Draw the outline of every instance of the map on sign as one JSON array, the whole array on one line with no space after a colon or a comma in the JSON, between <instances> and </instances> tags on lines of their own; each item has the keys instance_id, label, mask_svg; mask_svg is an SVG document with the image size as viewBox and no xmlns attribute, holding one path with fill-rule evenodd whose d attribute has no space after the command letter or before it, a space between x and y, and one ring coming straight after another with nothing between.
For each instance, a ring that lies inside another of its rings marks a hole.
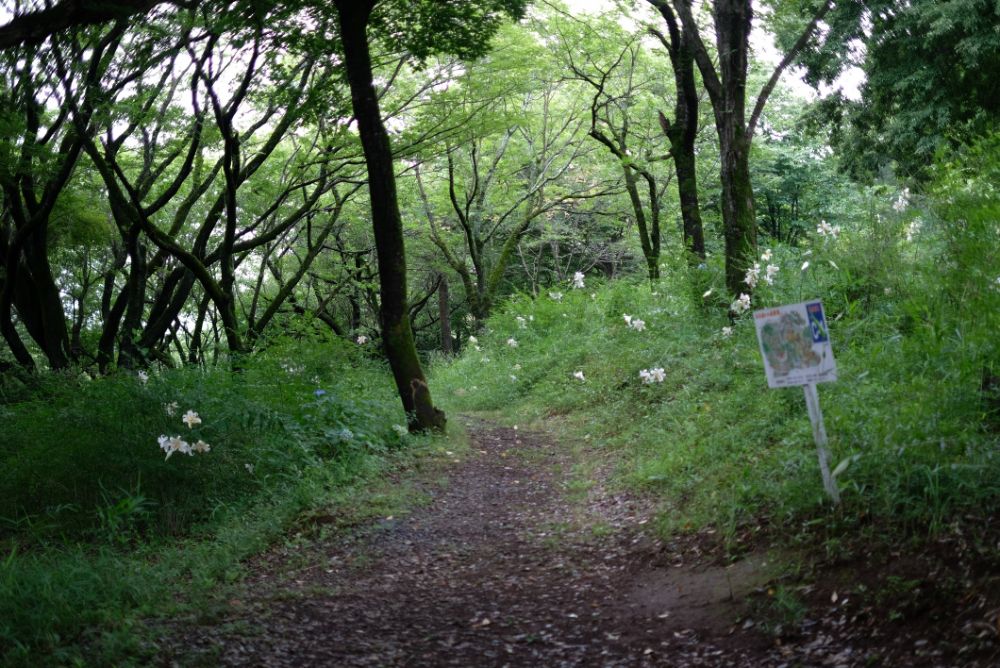
<instances>
[{"instance_id":1,"label":"map on sign","mask_svg":"<svg viewBox=\"0 0 1000 668\"><path fill-rule=\"evenodd\" d=\"M829 338L829 333L821 302L814 300L754 312L754 321L766 372L769 387L775 388L805 385L836 380L836 366Z\"/></svg>"}]
</instances>

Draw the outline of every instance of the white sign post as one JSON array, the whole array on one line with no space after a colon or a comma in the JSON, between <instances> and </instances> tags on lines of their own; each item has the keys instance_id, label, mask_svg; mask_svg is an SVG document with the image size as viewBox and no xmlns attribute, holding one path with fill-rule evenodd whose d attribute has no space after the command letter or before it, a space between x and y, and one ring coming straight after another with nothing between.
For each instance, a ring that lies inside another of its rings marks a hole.
<instances>
[{"instance_id":1,"label":"white sign post","mask_svg":"<svg viewBox=\"0 0 1000 668\"><path fill-rule=\"evenodd\" d=\"M769 387L775 388L803 386L809 416L812 426L824 487L835 504L840 503L839 492L830 471L826 432L819 400L816 383L836 381L836 366L829 337L829 333L821 302L815 300L761 310L754 312L755 325Z\"/></svg>"}]
</instances>

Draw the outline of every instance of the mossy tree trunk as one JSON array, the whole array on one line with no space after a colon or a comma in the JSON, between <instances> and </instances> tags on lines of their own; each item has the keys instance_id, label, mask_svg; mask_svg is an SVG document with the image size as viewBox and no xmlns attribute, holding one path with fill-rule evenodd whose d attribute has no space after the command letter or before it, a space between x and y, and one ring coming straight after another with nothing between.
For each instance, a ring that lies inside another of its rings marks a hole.
<instances>
[{"instance_id":1,"label":"mossy tree trunk","mask_svg":"<svg viewBox=\"0 0 1000 668\"><path fill-rule=\"evenodd\" d=\"M749 165L749 141L743 136L742 125L726 126L727 132L720 141L721 161L722 207L726 261L726 286L733 295L743 292L750 293L750 288L744 281L746 270L753 264L757 247L757 229L753 193Z\"/></svg>"},{"instance_id":2,"label":"mossy tree trunk","mask_svg":"<svg viewBox=\"0 0 1000 668\"><path fill-rule=\"evenodd\" d=\"M650 218L648 222L639 192L638 181L635 174L635 169L626 162L627 158L622 153L622 166L625 186L635 217L640 239L640 244L647 267L649 281L659 280L660 231L659 226L659 203L655 183L652 179L648 182L650 195ZM590 136L596 136L593 131Z\"/></svg>"},{"instance_id":3,"label":"mossy tree trunk","mask_svg":"<svg viewBox=\"0 0 1000 668\"><path fill-rule=\"evenodd\" d=\"M442 351L447 354L451 354L453 350L452 332L450 318L450 303L449 288L447 276L442 274L440 280L438 288L439 308L439 319Z\"/></svg>"},{"instance_id":4,"label":"mossy tree trunk","mask_svg":"<svg viewBox=\"0 0 1000 668\"><path fill-rule=\"evenodd\" d=\"M384 126L373 81L372 67L367 36L368 21L375 4L374 0L335 0L354 115L357 121L368 173L368 182L380 280L380 313L383 343L403 406L407 413L410 431L444 430L445 414L434 407L417 353L407 307L406 264L402 222L397 199L393 161L389 138Z\"/></svg>"},{"instance_id":5,"label":"mossy tree trunk","mask_svg":"<svg viewBox=\"0 0 1000 668\"><path fill-rule=\"evenodd\" d=\"M750 288L744 283L745 270L751 265L756 252L756 225L753 195L749 169L749 156L751 137L747 135L746 116L746 84L749 55L749 37L753 12L749 0L716 0L714 7L717 49L720 55L718 69L719 73L718 104L713 104L720 147L720 179L722 187L722 211L726 259L726 286L733 295Z\"/></svg>"}]
</instances>

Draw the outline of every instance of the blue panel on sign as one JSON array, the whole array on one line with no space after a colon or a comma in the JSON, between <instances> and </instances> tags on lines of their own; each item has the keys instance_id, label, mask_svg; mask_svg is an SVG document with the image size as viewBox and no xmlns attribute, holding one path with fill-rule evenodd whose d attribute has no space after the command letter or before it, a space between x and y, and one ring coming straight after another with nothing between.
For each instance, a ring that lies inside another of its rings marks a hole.
<instances>
[{"instance_id":1,"label":"blue panel on sign","mask_svg":"<svg viewBox=\"0 0 1000 668\"><path fill-rule=\"evenodd\" d=\"M828 332L821 304L820 302L806 304L806 308L813 339L813 343L823 343L828 341Z\"/></svg>"}]
</instances>

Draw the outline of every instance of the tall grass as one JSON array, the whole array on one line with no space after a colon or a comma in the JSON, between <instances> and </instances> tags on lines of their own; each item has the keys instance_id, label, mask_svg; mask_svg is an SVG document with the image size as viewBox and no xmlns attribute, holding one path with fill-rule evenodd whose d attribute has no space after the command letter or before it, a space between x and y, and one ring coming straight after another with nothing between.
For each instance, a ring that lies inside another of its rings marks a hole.
<instances>
[{"instance_id":1,"label":"tall grass","mask_svg":"<svg viewBox=\"0 0 1000 668\"><path fill-rule=\"evenodd\" d=\"M774 285L759 285L753 308L823 298L841 379L819 387L835 462L848 466L837 478L844 504L834 512L825 499L801 389L768 390L750 314L729 323L719 256L694 278L676 269L654 286L640 279L601 284L591 278L583 291L557 287L565 297L515 295L490 319L474 346L467 341L459 358L434 370L435 391L455 410L498 410L517 422L558 415L570 435L590 442L596 456L614 456L621 481L659 496L664 530L713 524L732 530L749 523L802 529L821 516L825 527L864 524L895 527L907 535L928 535L968 513L988 513L1000 506L1000 465L996 391L984 385L1000 371L996 332L1000 326L999 215L998 199L982 180L960 190L942 186L936 196L893 207L888 196L872 213L833 222L844 228L836 238L815 234L798 247L774 246L771 262L780 266ZM959 163L939 178L944 183L979 172L988 182L990 170ZM644 385L638 371L656 367L665 369L666 381ZM645 320L645 332L628 327L624 314ZM713 291L702 301L701 288Z\"/></svg>"},{"instance_id":2,"label":"tall grass","mask_svg":"<svg viewBox=\"0 0 1000 668\"><path fill-rule=\"evenodd\" d=\"M195 607L216 585L239 577L241 560L276 538L299 516L328 501L353 480L384 469L388 457L410 437L394 426L404 422L388 373L355 345L333 342L319 345L285 340L252 359L243 373L235 375L221 369L182 369L154 371L146 382L129 372L93 381L70 375L42 377L34 388L16 388L0 406L0 547L0 664L29 665L86 662L107 664L153 651L137 620L147 614L168 614L182 602ZM211 451L190 456L177 452L166 460L156 441L159 434L199 437L210 444ZM190 431L181 421L182 412L196 410L204 422ZM178 410L169 416L164 406L176 402Z\"/></svg>"}]
</instances>

